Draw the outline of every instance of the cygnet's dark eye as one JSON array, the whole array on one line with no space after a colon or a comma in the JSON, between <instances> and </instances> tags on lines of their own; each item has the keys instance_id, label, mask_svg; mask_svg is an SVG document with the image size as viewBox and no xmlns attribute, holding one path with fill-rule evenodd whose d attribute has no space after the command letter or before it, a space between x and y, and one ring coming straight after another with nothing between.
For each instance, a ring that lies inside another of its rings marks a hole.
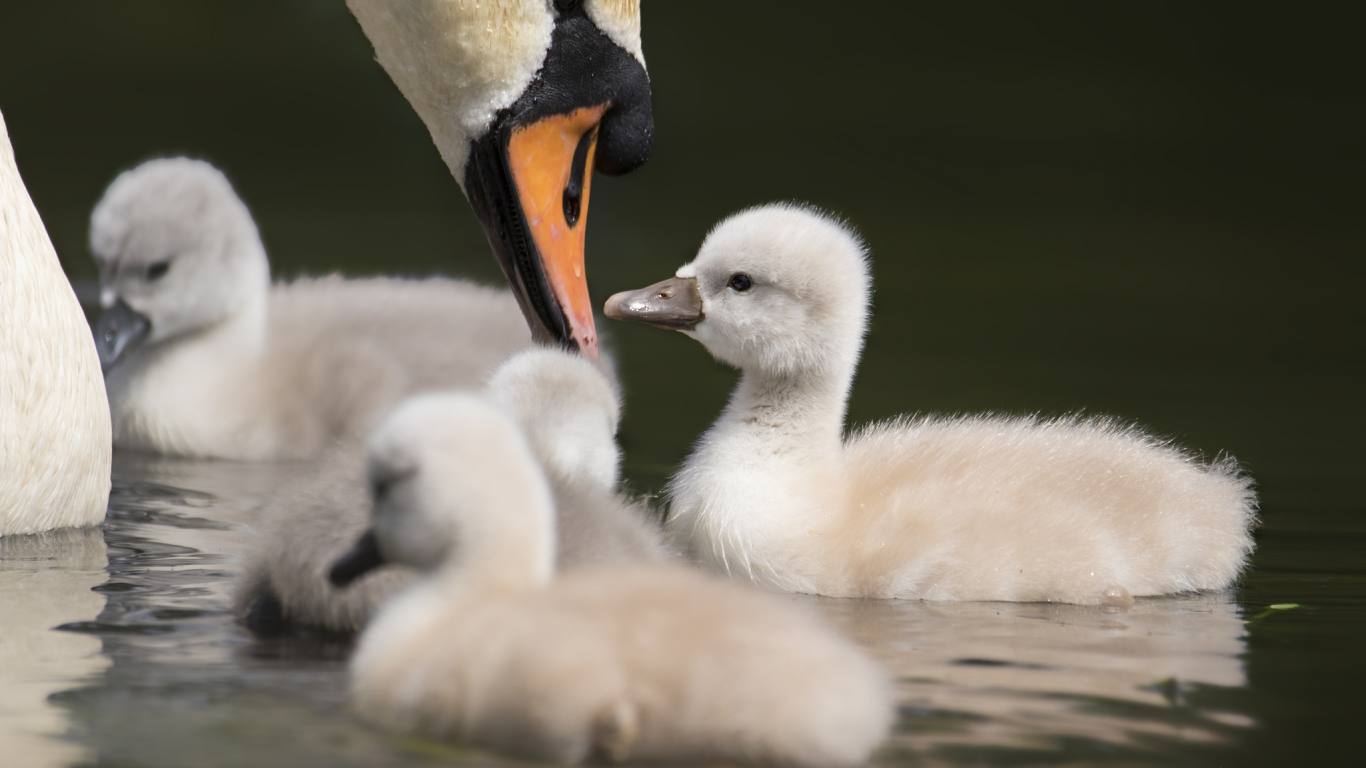
<instances>
[{"instance_id":1,"label":"cygnet's dark eye","mask_svg":"<svg viewBox=\"0 0 1366 768\"><path fill-rule=\"evenodd\" d=\"M729 287L737 292L746 292L752 288L752 281L750 277L743 273L737 273L730 278Z\"/></svg>"},{"instance_id":2,"label":"cygnet's dark eye","mask_svg":"<svg viewBox=\"0 0 1366 768\"><path fill-rule=\"evenodd\" d=\"M146 274L147 281L156 281L166 275L170 266L170 259L165 260L153 263L147 267Z\"/></svg>"}]
</instances>

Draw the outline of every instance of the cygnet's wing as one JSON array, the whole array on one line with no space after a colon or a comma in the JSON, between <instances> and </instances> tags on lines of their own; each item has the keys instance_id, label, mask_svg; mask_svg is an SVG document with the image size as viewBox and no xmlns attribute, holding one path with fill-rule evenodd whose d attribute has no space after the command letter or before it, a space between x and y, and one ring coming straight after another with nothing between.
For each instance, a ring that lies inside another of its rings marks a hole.
<instances>
[{"instance_id":1,"label":"cygnet's wing","mask_svg":"<svg viewBox=\"0 0 1366 768\"><path fill-rule=\"evenodd\" d=\"M275 498L262 513L260 527L236 586L233 613L255 631L269 632L291 627L306 627L344 634L354 633L364 627L382 602L411 581L416 574L403 566L385 566L361 578L345 590L336 588L328 580L328 571L370 525L370 499L365 480L365 452L362 444L353 443L333 448L294 489Z\"/></svg>"}]
</instances>

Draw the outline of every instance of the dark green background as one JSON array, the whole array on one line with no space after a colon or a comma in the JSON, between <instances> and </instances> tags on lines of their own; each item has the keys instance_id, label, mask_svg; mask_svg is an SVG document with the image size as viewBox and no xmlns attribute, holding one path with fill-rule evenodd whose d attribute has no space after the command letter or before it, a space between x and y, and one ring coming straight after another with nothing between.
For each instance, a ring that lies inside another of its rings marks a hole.
<instances>
[{"instance_id":1,"label":"dark green background","mask_svg":"<svg viewBox=\"0 0 1366 768\"><path fill-rule=\"evenodd\" d=\"M1292 758L1299 744L1362 754L1363 738L1340 726L1362 710L1346 691L1363 688L1363 451L1361 276L1366 140L1362 23L1329 5L1080 2L834 3L645 1L645 47L656 103L656 155L639 173L594 182L588 261L594 300L663 278L688 259L713 221L740 207L777 199L804 199L847 216L872 245L876 283L875 319L850 409L852 424L914 410L1118 414L1210 455L1230 450L1258 480L1263 500L1261 550L1242 598L1251 609L1261 587L1312 604L1289 634L1253 631L1244 709L1266 725L1245 743L1239 762ZM87 212L116 172L151 157L180 152L211 160L226 171L258 219L278 277L320 272L442 274L501 280L476 221L421 124L379 67L341 0L6 2L0 9L0 102L29 188L73 280L94 280L85 241ZM734 377L681 334L603 324L628 384L627 471L637 489L656 490L723 403Z\"/></svg>"}]
</instances>

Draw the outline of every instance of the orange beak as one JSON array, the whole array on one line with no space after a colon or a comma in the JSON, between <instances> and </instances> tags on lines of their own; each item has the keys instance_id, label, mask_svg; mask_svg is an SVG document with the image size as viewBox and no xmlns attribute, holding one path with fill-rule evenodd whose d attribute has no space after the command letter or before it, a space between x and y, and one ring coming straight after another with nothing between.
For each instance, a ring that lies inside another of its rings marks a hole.
<instances>
[{"instance_id":1,"label":"orange beak","mask_svg":"<svg viewBox=\"0 0 1366 768\"><path fill-rule=\"evenodd\" d=\"M541 271L565 321L567 334L583 353L596 361L598 348L584 265L585 241L592 172L594 165L598 125L610 105L605 104L546 117L527 125L513 127L507 143L507 161L518 202L540 260Z\"/></svg>"}]
</instances>

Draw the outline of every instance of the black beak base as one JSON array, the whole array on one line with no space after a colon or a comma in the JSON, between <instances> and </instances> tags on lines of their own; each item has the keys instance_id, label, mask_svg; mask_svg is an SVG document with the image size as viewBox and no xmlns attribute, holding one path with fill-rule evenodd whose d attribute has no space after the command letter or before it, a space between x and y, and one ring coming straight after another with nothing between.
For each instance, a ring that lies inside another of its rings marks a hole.
<instances>
[{"instance_id":1,"label":"black beak base","mask_svg":"<svg viewBox=\"0 0 1366 768\"><path fill-rule=\"evenodd\" d=\"M594 168L609 175L625 174L645 163L651 153L653 141L652 101L649 79L641 63L595 26L580 4L557 18L544 65L516 102L499 113L489 130L473 143L464 172L464 188L537 341L577 348L572 329L554 293L522 209L506 151L513 129L552 115L568 115L581 108L611 105L598 126Z\"/></svg>"},{"instance_id":2,"label":"black beak base","mask_svg":"<svg viewBox=\"0 0 1366 768\"><path fill-rule=\"evenodd\" d=\"M330 570L328 576L331 583L343 589L368 572L386 564L379 550L373 531L367 530L359 539L353 548L336 562Z\"/></svg>"},{"instance_id":3,"label":"black beak base","mask_svg":"<svg viewBox=\"0 0 1366 768\"><path fill-rule=\"evenodd\" d=\"M569 324L553 292L521 207L508 163L506 148L511 131L510 123L500 118L492 129L472 145L466 169L465 187L470 201L500 264L505 277L531 329L533 338L541 343L557 343L573 346Z\"/></svg>"}]
</instances>

